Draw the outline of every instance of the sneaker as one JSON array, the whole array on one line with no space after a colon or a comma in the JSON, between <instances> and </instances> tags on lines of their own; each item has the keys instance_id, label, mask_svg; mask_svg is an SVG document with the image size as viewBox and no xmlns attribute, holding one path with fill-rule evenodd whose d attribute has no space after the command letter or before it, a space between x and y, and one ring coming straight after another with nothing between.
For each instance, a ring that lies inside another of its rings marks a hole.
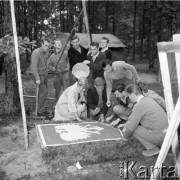
<instances>
[{"instance_id":1,"label":"sneaker","mask_svg":"<svg viewBox=\"0 0 180 180\"><path fill-rule=\"evenodd\" d=\"M154 147L151 149L145 150L141 153L145 156L153 156L159 154L160 150L158 147Z\"/></svg>"}]
</instances>

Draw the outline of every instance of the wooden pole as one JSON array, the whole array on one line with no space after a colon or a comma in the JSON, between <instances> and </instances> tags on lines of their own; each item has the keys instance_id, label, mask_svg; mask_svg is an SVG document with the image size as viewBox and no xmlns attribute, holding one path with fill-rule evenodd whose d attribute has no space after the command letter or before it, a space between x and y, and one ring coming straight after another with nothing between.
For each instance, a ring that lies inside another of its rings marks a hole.
<instances>
[{"instance_id":1,"label":"wooden pole","mask_svg":"<svg viewBox=\"0 0 180 180\"><path fill-rule=\"evenodd\" d=\"M172 117L171 122L168 129L164 140L158 158L154 167L154 170L152 174L150 179L153 180L158 178L159 172L161 168L159 167L162 167L162 163L163 163L167 155L169 149L174 138L180 123L179 121L180 115L180 98L178 98L178 100ZM180 167L177 167L176 165L177 170L180 171ZM179 173L178 174L179 176Z\"/></svg>"},{"instance_id":2,"label":"wooden pole","mask_svg":"<svg viewBox=\"0 0 180 180\"><path fill-rule=\"evenodd\" d=\"M77 19L76 20L74 25L68 38L66 42L64 47L63 48L57 63L55 67L56 69L62 56L64 52L64 50L65 50L68 43L70 39L70 37L71 37L76 26L83 12L83 9L82 9Z\"/></svg>"},{"instance_id":3,"label":"wooden pole","mask_svg":"<svg viewBox=\"0 0 180 180\"><path fill-rule=\"evenodd\" d=\"M84 13L84 18L85 22L86 30L88 41L89 44L87 45L90 45L92 41L91 39L89 27L88 18L86 7L86 0L82 0L83 9Z\"/></svg>"},{"instance_id":4,"label":"wooden pole","mask_svg":"<svg viewBox=\"0 0 180 180\"><path fill-rule=\"evenodd\" d=\"M159 170L156 169L159 168L164 161L170 146L169 147L169 143L171 145L172 143L172 149L174 156L174 158L178 174L179 176L180 172L180 163L179 146L178 141L177 128L175 129L176 128L171 129L170 127L174 126L174 121L178 121L177 119L173 120L174 116L178 116L177 118L179 117L178 110L180 111L180 101L178 98L178 102L176 105L175 112L174 109L174 105L172 95L171 83L170 79L170 75L168 65L167 52L174 52L176 53L178 51L179 43L175 42L168 42L166 43L164 42L156 44L158 45L158 50L160 65L164 90L166 105L168 118L169 122L169 125L168 132L170 128L171 130L169 133L170 135L167 133L163 142L160 153L156 162L155 168L153 174L151 175L151 179L157 179L157 178L159 174ZM167 136L171 136L173 133L173 136L171 140L167 140Z\"/></svg>"},{"instance_id":5,"label":"wooden pole","mask_svg":"<svg viewBox=\"0 0 180 180\"><path fill-rule=\"evenodd\" d=\"M18 42L16 26L15 16L14 5L14 0L10 0L11 15L12 19L13 33L14 38L15 52L17 68L18 82L20 98L21 108L23 123L24 132L25 144L26 150L28 147L28 136L27 129L26 116L24 104L23 94L22 81L21 77L20 60L19 55Z\"/></svg>"},{"instance_id":6,"label":"wooden pole","mask_svg":"<svg viewBox=\"0 0 180 180\"><path fill-rule=\"evenodd\" d=\"M180 70L178 70L178 67L180 67L180 52L175 52L175 58L176 68L177 76L178 84L179 96L180 94ZM180 42L180 34L174 34L173 37L173 41L178 42Z\"/></svg>"}]
</instances>

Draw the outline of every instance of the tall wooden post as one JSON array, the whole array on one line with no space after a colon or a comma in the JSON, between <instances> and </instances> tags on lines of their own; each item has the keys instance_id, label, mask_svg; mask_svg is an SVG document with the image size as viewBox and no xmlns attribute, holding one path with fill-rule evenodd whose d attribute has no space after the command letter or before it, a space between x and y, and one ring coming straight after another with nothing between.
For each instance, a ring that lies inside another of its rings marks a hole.
<instances>
[{"instance_id":1,"label":"tall wooden post","mask_svg":"<svg viewBox=\"0 0 180 180\"><path fill-rule=\"evenodd\" d=\"M180 99L179 97L174 111L174 105L172 95L172 91L170 77L169 69L168 64L167 53L172 52L170 53L175 53L176 61L177 75L178 83L180 83L180 65L179 61L180 53L179 51L180 47L180 43L178 40L180 39L180 35L176 36L173 36L173 41L175 42L164 42L158 43L157 42L160 65L162 75L162 79L164 90L166 105L168 118L169 120L169 127L168 129L164 140L157 160L155 166L153 174L151 176L151 180L156 179L158 178L159 172L160 171L159 167L161 166L165 159L171 144L172 144L172 149L174 156L178 176L180 176L180 161L179 144L178 140L177 129L179 125L180 111Z\"/></svg>"},{"instance_id":2,"label":"tall wooden post","mask_svg":"<svg viewBox=\"0 0 180 180\"><path fill-rule=\"evenodd\" d=\"M21 108L23 123L24 132L25 144L26 150L28 147L28 135L27 130L26 115L25 111L23 95L22 82L21 76L20 61L19 55L18 42L16 26L15 16L14 5L14 0L10 0L11 14L12 20L13 34L14 38L15 52L17 68L18 78L18 82L20 98Z\"/></svg>"},{"instance_id":3,"label":"tall wooden post","mask_svg":"<svg viewBox=\"0 0 180 180\"><path fill-rule=\"evenodd\" d=\"M85 23L87 36L89 45L90 45L91 41L91 39L89 27L88 19L86 7L86 0L82 0L82 2L84 14Z\"/></svg>"}]
</instances>

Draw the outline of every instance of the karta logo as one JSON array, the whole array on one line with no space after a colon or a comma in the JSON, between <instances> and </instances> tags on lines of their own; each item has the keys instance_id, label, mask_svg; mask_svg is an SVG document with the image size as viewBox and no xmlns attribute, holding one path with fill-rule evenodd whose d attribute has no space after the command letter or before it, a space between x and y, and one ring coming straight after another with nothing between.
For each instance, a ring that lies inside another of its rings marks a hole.
<instances>
[{"instance_id":1,"label":"karta logo","mask_svg":"<svg viewBox=\"0 0 180 180\"><path fill-rule=\"evenodd\" d=\"M163 164L159 167L150 166L150 167L145 166L141 166L137 167L137 162L133 161L129 162L130 161L124 162L126 161L120 161L119 166L119 175L120 179L151 179L149 178L155 179L154 176L154 171L158 170L159 172L159 178L162 179L179 179L179 177L177 177L176 171L176 167L174 166L170 166L168 167L163 165Z\"/></svg>"}]
</instances>

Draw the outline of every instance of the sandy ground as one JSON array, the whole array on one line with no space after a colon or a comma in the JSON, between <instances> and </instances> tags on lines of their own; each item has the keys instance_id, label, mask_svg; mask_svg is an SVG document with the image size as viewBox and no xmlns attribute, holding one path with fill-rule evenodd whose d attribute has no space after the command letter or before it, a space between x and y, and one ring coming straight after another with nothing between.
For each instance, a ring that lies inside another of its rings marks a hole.
<instances>
[{"instance_id":1,"label":"sandy ground","mask_svg":"<svg viewBox=\"0 0 180 180\"><path fill-rule=\"evenodd\" d=\"M109 162L101 164L89 165L85 166L80 170L73 164L64 171L60 169L53 170L52 167L45 163L41 157L41 151L42 151L36 136L35 124L43 122L39 121L35 122L34 119L27 119L29 127L29 148L25 149L23 128L22 123L21 117L10 117L4 116L1 111L0 118L0 180L57 180L110 180L119 180L120 170L119 166L120 160L113 162ZM148 86L150 87L160 94L163 94L162 85L157 84L157 76L154 74L144 73L140 73L141 80L149 84ZM137 159L131 158L126 160L130 162L137 161L133 169L137 173L142 165L147 166L149 169L153 164L154 166L157 156L149 158L141 156ZM30 79L23 77L23 86L26 87L26 93L33 95L35 94L35 85ZM165 162L168 168L171 164L173 167L173 158L171 154L169 154ZM4 92L4 78L0 77L0 92L1 96ZM52 80L51 78L49 91L51 96L53 96ZM129 179L136 179L130 173L129 175ZM1 98L2 101L2 95Z\"/></svg>"}]
</instances>

